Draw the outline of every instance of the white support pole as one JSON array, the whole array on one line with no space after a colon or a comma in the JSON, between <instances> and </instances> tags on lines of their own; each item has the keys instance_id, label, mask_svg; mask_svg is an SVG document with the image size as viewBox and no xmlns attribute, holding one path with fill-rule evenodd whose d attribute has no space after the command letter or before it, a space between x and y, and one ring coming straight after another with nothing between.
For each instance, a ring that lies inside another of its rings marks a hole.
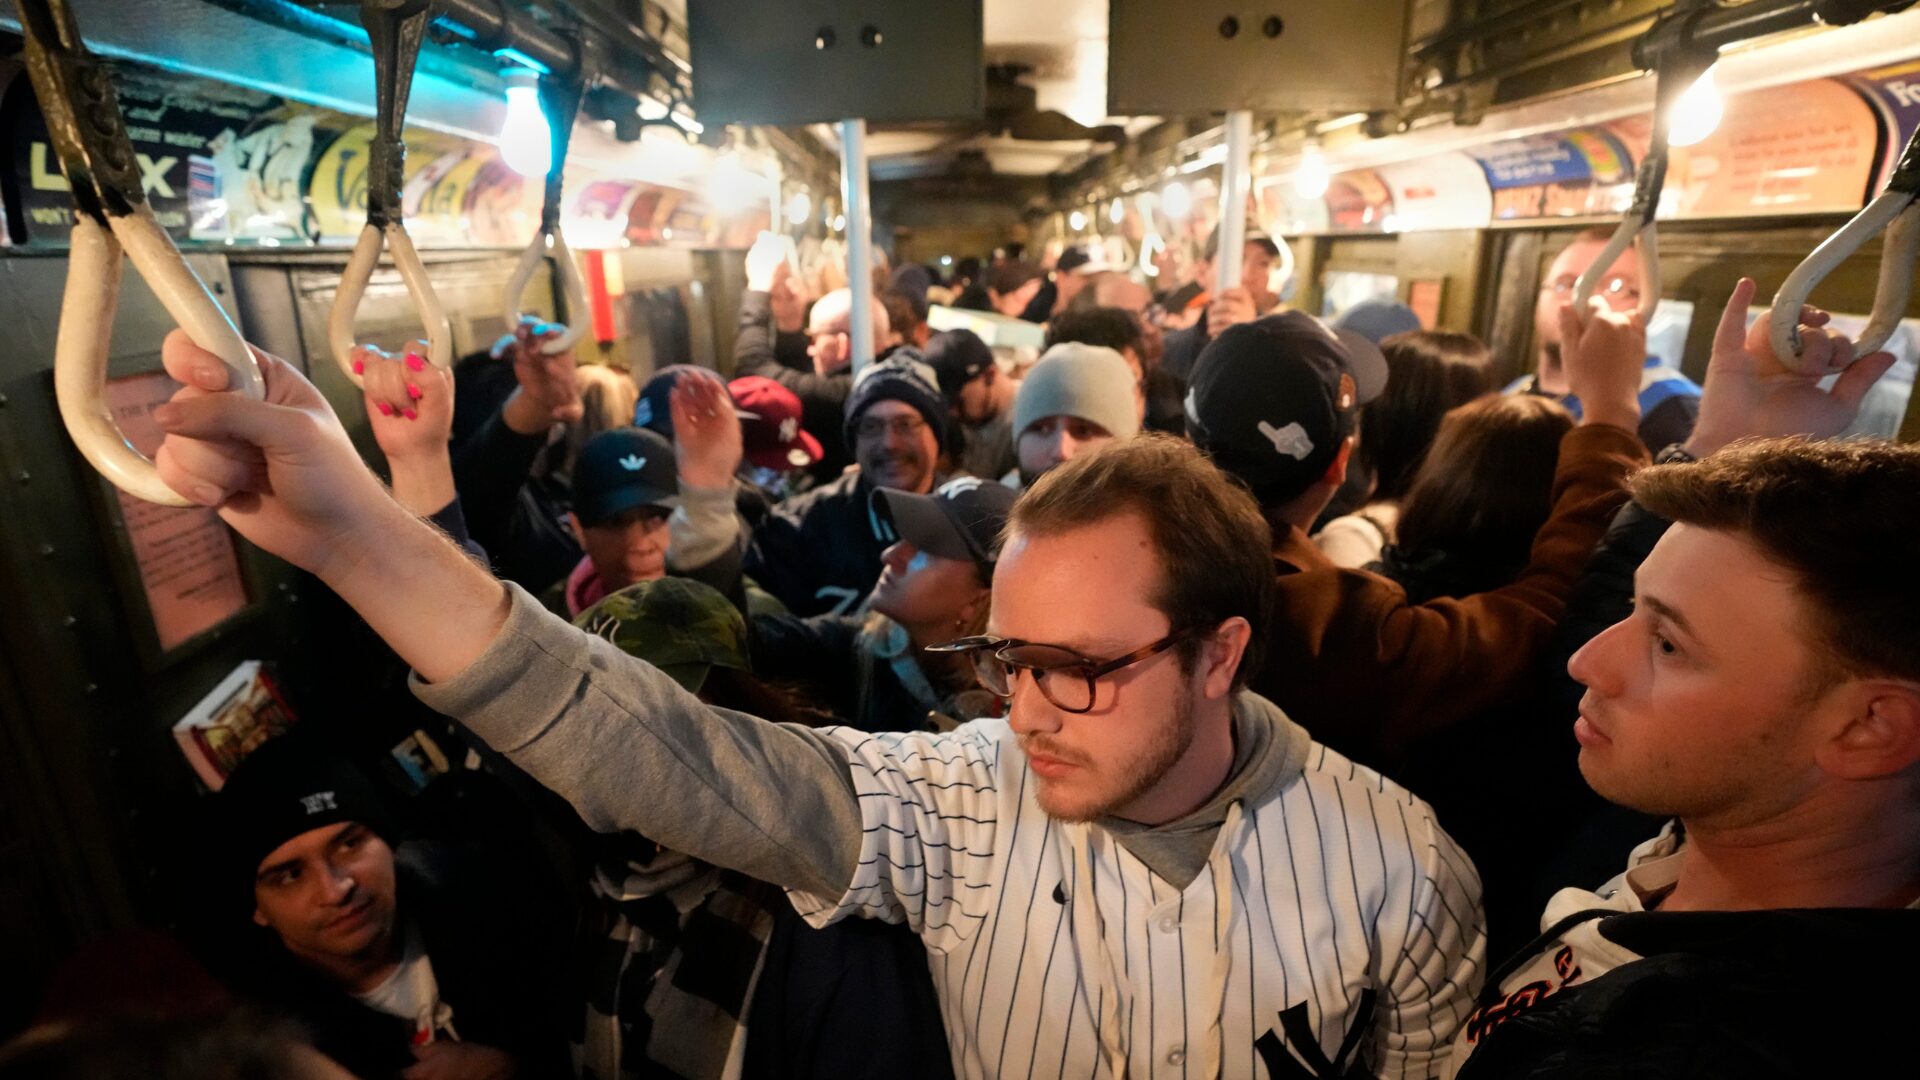
<instances>
[{"instance_id":1,"label":"white support pole","mask_svg":"<svg viewBox=\"0 0 1920 1080\"><path fill-rule=\"evenodd\" d=\"M864 119L848 119L837 124L841 147L842 190L846 228L848 286L851 294L850 331L853 370L856 375L875 357L876 347L873 331L872 236L866 144L866 127Z\"/></svg>"},{"instance_id":2,"label":"white support pole","mask_svg":"<svg viewBox=\"0 0 1920 1080\"><path fill-rule=\"evenodd\" d=\"M1225 154L1222 172L1219 241L1214 264L1216 293L1240 285L1246 238L1246 206L1250 190L1250 166L1252 113L1246 109L1226 113Z\"/></svg>"}]
</instances>

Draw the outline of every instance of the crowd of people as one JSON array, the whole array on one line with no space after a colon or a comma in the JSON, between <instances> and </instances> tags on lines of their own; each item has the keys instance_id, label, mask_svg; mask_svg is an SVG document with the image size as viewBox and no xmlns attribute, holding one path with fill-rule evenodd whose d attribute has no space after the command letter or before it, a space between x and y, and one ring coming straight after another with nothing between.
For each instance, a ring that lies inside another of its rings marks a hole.
<instances>
[{"instance_id":1,"label":"crowd of people","mask_svg":"<svg viewBox=\"0 0 1920 1080\"><path fill-rule=\"evenodd\" d=\"M1773 355L1747 279L1727 298L1702 386L1647 352L1631 249L1584 312L1569 297L1606 236L1582 233L1553 263L1538 296L1535 374L1497 391L1487 345L1376 301L1324 321L1285 305L1272 283L1276 241L1250 228L1239 283L1214 281L1213 256L1158 294L1079 249L1043 268L1013 252L939 271L912 265L813 298L771 242L750 252L730 379L692 365L637 376L546 349L560 328L530 320L451 372L369 348L355 354L385 480L358 456L334 410L294 366L262 353L267 400L226 395L224 367L176 332L163 358L184 389L156 413L165 481L337 593L408 670L407 690L448 725L447 786L466 786L435 814L409 807L343 750L356 716L314 716L251 755L214 798L209 908L226 943L192 959L217 983L168 1028L136 1009L59 1011L0 1055L6 1077L135 1046L149 1075L186 1075L223 1045L255 1075L390 1077L1408 1076L1517 1077L1866 1075L1914 996L1881 979L1920 938L1920 630L1910 537L1920 530L1920 450L1838 438L1892 357L1863 356L1812 307L1798 313L1805 353L1795 369ZM1045 323L1045 350L1019 364L968 330L931 328L936 304ZM879 355L854 364L855 309L867 312Z\"/></svg>"}]
</instances>

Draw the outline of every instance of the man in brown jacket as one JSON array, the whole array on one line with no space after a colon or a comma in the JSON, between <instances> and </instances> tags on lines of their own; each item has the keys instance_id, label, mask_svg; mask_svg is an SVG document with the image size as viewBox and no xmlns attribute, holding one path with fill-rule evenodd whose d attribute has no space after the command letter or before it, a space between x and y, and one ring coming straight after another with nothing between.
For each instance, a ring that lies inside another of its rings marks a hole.
<instances>
[{"instance_id":1,"label":"man in brown jacket","mask_svg":"<svg viewBox=\"0 0 1920 1080\"><path fill-rule=\"evenodd\" d=\"M1553 629L1574 583L1624 495L1624 478L1648 459L1635 433L1645 329L1636 316L1595 315L1571 333L1565 351L1568 380L1586 403L1585 416L1562 441L1549 518L1536 537L1529 563L1510 586L1474 596L1411 605L1400 585L1375 574L1337 567L1317 550L1305 531L1344 480L1361 393L1372 374L1372 357L1304 314L1293 312L1230 328L1212 341L1196 363L1187 404L1189 434L1215 461L1250 485L1272 526L1280 600L1265 664L1251 681L1251 689L1275 702L1319 740L1368 764L1390 768L1418 735L1446 726L1493 703L1522 676Z\"/></svg>"}]
</instances>

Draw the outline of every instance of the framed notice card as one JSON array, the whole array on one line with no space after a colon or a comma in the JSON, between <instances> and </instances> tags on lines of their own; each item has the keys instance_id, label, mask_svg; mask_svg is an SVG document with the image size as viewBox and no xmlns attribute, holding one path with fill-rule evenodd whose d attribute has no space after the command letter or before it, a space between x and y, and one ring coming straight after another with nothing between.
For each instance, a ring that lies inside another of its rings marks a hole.
<instances>
[{"instance_id":1,"label":"framed notice card","mask_svg":"<svg viewBox=\"0 0 1920 1080\"><path fill-rule=\"evenodd\" d=\"M233 533L212 509L167 507L150 503L113 488L119 519L158 652L165 654L220 625L248 607L248 596ZM180 386L162 371L108 380L104 400L130 445L152 458L163 437L151 417L152 409L166 402Z\"/></svg>"}]
</instances>

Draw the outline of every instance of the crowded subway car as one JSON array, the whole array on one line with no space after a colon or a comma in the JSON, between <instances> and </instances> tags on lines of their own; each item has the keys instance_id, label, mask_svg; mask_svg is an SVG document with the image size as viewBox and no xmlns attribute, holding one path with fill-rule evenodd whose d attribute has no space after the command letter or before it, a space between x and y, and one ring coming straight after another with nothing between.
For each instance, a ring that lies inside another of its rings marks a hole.
<instances>
[{"instance_id":1,"label":"crowded subway car","mask_svg":"<svg viewBox=\"0 0 1920 1080\"><path fill-rule=\"evenodd\" d=\"M0 10L0 306L9 346L0 350L0 1077L194 1077L1826 1077L1912 1074L1896 1039L1920 1005L1900 975L1920 963L1920 296L1920 9L1909 0L1355 0L1339 5L1128 0L12 0Z\"/></svg>"}]
</instances>

